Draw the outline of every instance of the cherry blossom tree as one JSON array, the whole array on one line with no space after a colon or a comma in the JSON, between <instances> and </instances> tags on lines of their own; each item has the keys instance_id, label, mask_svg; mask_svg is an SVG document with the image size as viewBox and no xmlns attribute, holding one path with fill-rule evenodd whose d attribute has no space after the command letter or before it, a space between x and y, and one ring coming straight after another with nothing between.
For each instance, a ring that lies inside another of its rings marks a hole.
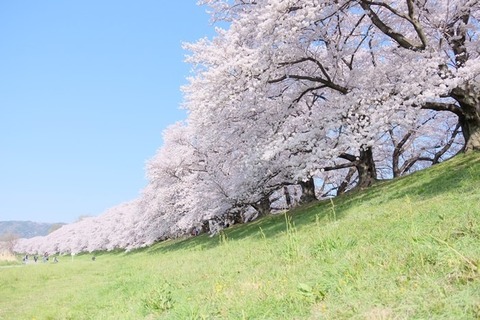
<instances>
[{"instance_id":1,"label":"cherry blossom tree","mask_svg":"<svg viewBox=\"0 0 480 320\"><path fill-rule=\"evenodd\" d=\"M125 249L138 248L148 243L148 239L146 235L135 230L135 225L139 220L143 218L139 211L139 199L134 201L123 203L109 209L98 217L86 217L79 221L65 225L45 236L26 239L19 239L15 246L14 251L19 252L33 254L44 254L45 252L49 254L76 254L82 252L90 252L102 250L111 250L119 248ZM133 231L137 231L134 235Z\"/></svg>"},{"instance_id":2,"label":"cherry blossom tree","mask_svg":"<svg viewBox=\"0 0 480 320\"><path fill-rule=\"evenodd\" d=\"M219 37L211 42L203 40L189 47L194 53L190 61L201 65L199 73L200 82L211 84L217 76L216 94L220 95L218 102L243 99L246 90L249 96L266 97L279 109L290 109L292 113L279 115L285 119L299 114L304 107L316 99L323 116L312 114L317 123L334 131L334 121L344 121L336 126L345 139L335 145L335 154L349 160L366 158L364 162L373 177L375 170L367 166L372 163L371 149L375 144L377 135L388 131L388 127L400 123L406 124L422 109L451 112L457 115L466 143L466 151L479 149L478 132L479 115L478 80L478 20L479 2L470 0L448 1L308 1L202 1L213 8L213 18L229 21L229 29L219 32ZM398 117L399 113L411 113L403 119ZM217 104L214 98L209 104ZM347 123L351 130L345 129Z\"/></svg>"},{"instance_id":3,"label":"cherry blossom tree","mask_svg":"<svg viewBox=\"0 0 480 320\"><path fill-rule=\"evenodd\" d=\"M14 249L20 237L16 234L10 232L0 235L0 253L4 253L1 251L5 251L8 253L14 253Z\"/></svg>"},{"instance_id":4,"label":"cherry blossom tree","mask_svg":"<svg viewBox=\"0 0 480 320\"><path fill-rule=\"evenodd\" d=\"M61 228L42 238L18 240L16 249L27 252L78 252L122 248L131 249L149 245L156 241L187 234L192 227L205 225L208 220L236 219L246 213L268 214L272 208L288 208L294 203L338 195L350 189L368 187L378 179L400 176L451 157L461 150L480 151L480 0L203 0L199 2L210 7L213 21L221 22L216 37L184 45L190 53L186 60L195 68L188 84L183 88L188 119L165 130L163 145L147 165L148 184L137 199L110 209L98 217L87 218Z\"/></svg>"}]
</instances>

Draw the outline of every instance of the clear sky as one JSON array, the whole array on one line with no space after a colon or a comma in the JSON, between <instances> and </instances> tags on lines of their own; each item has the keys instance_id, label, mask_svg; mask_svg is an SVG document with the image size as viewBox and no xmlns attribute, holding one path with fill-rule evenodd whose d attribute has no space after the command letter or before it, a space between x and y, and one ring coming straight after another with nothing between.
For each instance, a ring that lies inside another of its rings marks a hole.
<instances>
[{"instance_id":1,"label":"clear sky","mask_svg":"<svg viewBox=\"0 0 480 320\"><path fill-rule=\"evenodd\" d=\"M143 0L137 1L115 0L49 1L24 0L20 1L0 1L0 220L28 220L40 222L73 222L81 215L98 215L113 206L135 198L146 184L145 164L162 144L162 132L168 126L187 117L180 107L182 96L180 87L185 84L191 68L183 59L187 53L181 48L182 42L192 42L206 36L210 37L214 34L205 7L196 6L196 0L165 1L161 0Z\"/></svg>"}]
</instances>

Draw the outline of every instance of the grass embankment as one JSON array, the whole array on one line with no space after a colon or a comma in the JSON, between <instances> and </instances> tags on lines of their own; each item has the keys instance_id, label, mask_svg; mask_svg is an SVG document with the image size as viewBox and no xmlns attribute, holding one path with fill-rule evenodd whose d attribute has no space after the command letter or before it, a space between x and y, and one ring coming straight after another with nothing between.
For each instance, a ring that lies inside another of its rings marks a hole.
<instances>
[{"instance_id":1,"label":"grass embankment","mask_svg":"<svg viewBox=\"0 0 480 320\"><path fill-rule=\"evenodd\" d=\"M90 256L60 257L57 264L37 264L0 269L0 319L324 319L480 319L480 156L469 154L395 181L379 183L370 189L297 209L285 215L272 216L250 224L236 226L213 238L203 235L192 239L163 242L149 248L129 253L105 253L98 255L96 261L91 261Z\"/></svg>"}]
</instances>

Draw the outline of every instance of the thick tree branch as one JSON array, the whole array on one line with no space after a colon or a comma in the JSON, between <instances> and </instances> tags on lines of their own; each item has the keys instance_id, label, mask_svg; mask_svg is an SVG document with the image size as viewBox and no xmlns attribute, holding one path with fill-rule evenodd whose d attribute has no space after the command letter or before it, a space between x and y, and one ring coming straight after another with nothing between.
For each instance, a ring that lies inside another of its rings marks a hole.
<instances>
[{"instance_id":1,"label":"thick tree branch","mask_svg":"<svg viewBox=\"0 0 480 320\"><path fill-rule=\"evenodd\" d=\"M409 20L410 22L413 26L422 44L423 49L425 49L427 45L427 39L422 27L421 26L418 20L415 16L415 7L413 1L414 0L407 0L407 4L409 13Z\"/></svg>"},{"instance_id":2,"label":"thick tree branch","mask_svg":"<svg viewBox=\"0 0 480 320\"><path fill-rule=\"evenodd\" d=\"M464 65L468 59L468 54L467 50L465 46L466 34L466 29L464 26L468 23L470 16L470 9L467 7L466 11L461 14L451 21L447 26L446 35L447 33L447 40L451 46L453 51L455 55L455 62L459 67Z\"/></svg>"},{"instance_id":3,"label":"thick tree branch","mask_svg":"<svg viewBox=\"0 0 480 320\"><path fill-rule=\"evenodd\" d=\"M332 171L346 168L350 168L355 166L355 163L351 162L349 163L345 163L332 166L322 167L323 171Z\"/></svg>"},{"instance_id":4,"label":"thick tree branch","mask_svg":"<svg viewBox=\"0 0 480 320\"><path fill-rule=\"evenodd\" d=\"M312 62L316 64L318 66L326 80L330 82L332 82L332 81L324 66L317 60L311 57L306 57L290 62L285 62L278 64L281 66L285 66L289 65L289 66L302 63L305 62Z\"/></svg>"},{"instance_id":5,"label":"thick tree branch","mask_svg":"<svg viewBox=\"0 0 480 320\"><path fill-rule=\"evenodd\" d=\"M459 123L458 122L449 140L442 149L441 149L436 153L435 154L433 159L432 162L434 164L438 163L441 157L448 151L455 141L456 136L460 133L461 128L461 124Z\"/></svg>"},{"instance_id":6,"label":"thick tree branch","mask_svg":"<svg viewBox=\"0 0 480 320\"><path fill-rule=\"evenodd\" d=\"M360 0L359 4L367 13L374 25L379 29L386 35L392 39L399 44L403 48L416 51L420 51L425 49L425 43L423 43L426 37L418 35L422 42L420 45L416 45L405 37L404 35L395 31L381 20L381 18L375 13L371 7L371 5L375 5L384 7L396 15L405 19L409 22L412 23L418 34L417 28L419 26L415 27L415 23L409 17L402 14L398 12L394 9L388 5L382 2L370 1L364 0Z\"/></svg>"},{"instance_id":7,"label":"thick tree branch","mask_svg":"<svg viewBox=\"0 0 480 320\"><path fill-rule=\"evenodd\" d=\"M356 169L351 167L349 171L342 182L339 186L337 190L337 195L339 195L345 193L349 184L351 183L351 180L354 175L356 171Z\"/></svg>"},{"instance_id":8,"label":"thick tree branch","mask_svg":"<svg viewBox=\"0 0 480 320\"><path fill-rule=\"evenodd\" d=\"M432 159L427 157L423 157L419 155L419 156L414 157L405 162L401 168L399 169L402 175L403 174L409 171L417 161L423 161L432 162Z\"/></svg>"},{"instance_id":9,"label":"thick tree branch","mask_svg":"<svg viewBox=\"0 0 480 320\"><path fill-rule=\"evenodd\" d=\"M391 133L393 144L394 142L394 150L392 155L392 159L393 173L394 177L401 175L401 168L399 168L399 161L400 157L403 153L405 150L405 146L406 144L409 140L413 133L413 131L409 131L408 133L404 135L402 139L397 143L396 144L393 138L393 133Z\"/></svg>"},{"instance_id":10,"label":"thick tree branch","mask_svg":"<svg viewBox=\"0 0 480 320\"><path fill-rule=\"evenodd\" d=\"M460 118L464 118L464 114L459 106L453 103L430 102L425 102L421 107L421 109L424 109L436 111L447 111L451 112L455 114Z\"/></svg>"},{"instance_id":11,"label":"thick tree branch","mask_svg":"<svg viewBox=\"0 0 480 320\"><path fill-rule=\"evenodd\" d=\"M306 80L308 81L322 83L324 86L339 92L343 94L347 94L348 93L348 89L344 87L331 82L319 77L308 76L298 75L285 75L278 78L267 81L271 84L276 83L278 83L284 81L288 79L301 80Z\"/></svg>"},{"instance_id":12,"label":"thick tree branch","mask_svg":"<svg viewBox=\"0 0 480 320\"><path fill-rule=\"evenodd\" d=\"M353 163L354 162L356 162L357 158L357 157L351 154L343 153L339 155L339 159L340 158L344 159Z\"/></svg>"},{"instance_id":13,"label":"thick tree branch","mask_svg":"<svg viewBox=\"0 0 480 320\"><path fill-rule=\"evenodd\" d=\"M312 92L318 90L319 90L326 87L325 85L322 85L320 86L309 88L302 92L299 96L299 97L294 100L293 103L298 103L307 93Z\"/></svg>"}]
</instances>

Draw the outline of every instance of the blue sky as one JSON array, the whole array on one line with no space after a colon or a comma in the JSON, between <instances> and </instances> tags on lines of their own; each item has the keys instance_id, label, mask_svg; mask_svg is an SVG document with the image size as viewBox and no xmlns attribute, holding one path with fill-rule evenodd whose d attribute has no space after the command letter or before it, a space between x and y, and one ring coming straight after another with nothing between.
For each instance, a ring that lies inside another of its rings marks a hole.
<instances>
[{"instance_id":1,"label":"blue sky","mask_svg":"<svg viewBox=\"0 0 480 320\"><path fill-rule=\"evenodd\" d=\"M82 215L98 215L114 205L136 198L145 184L145 162L153 156L162 143L162 131L169 125L186 117L185 112L179 108L183 97L179 88L185 84L191 67L184 62L185 52L181 46L182 42L192 42L206 36L212 37L213 33L205 7L198 7L195 0L168 1L150 0L133 1L115 0L49 1L0 1L0 220L29 220L41 222L72 222Z\"/></svg>"}]
</instances>

